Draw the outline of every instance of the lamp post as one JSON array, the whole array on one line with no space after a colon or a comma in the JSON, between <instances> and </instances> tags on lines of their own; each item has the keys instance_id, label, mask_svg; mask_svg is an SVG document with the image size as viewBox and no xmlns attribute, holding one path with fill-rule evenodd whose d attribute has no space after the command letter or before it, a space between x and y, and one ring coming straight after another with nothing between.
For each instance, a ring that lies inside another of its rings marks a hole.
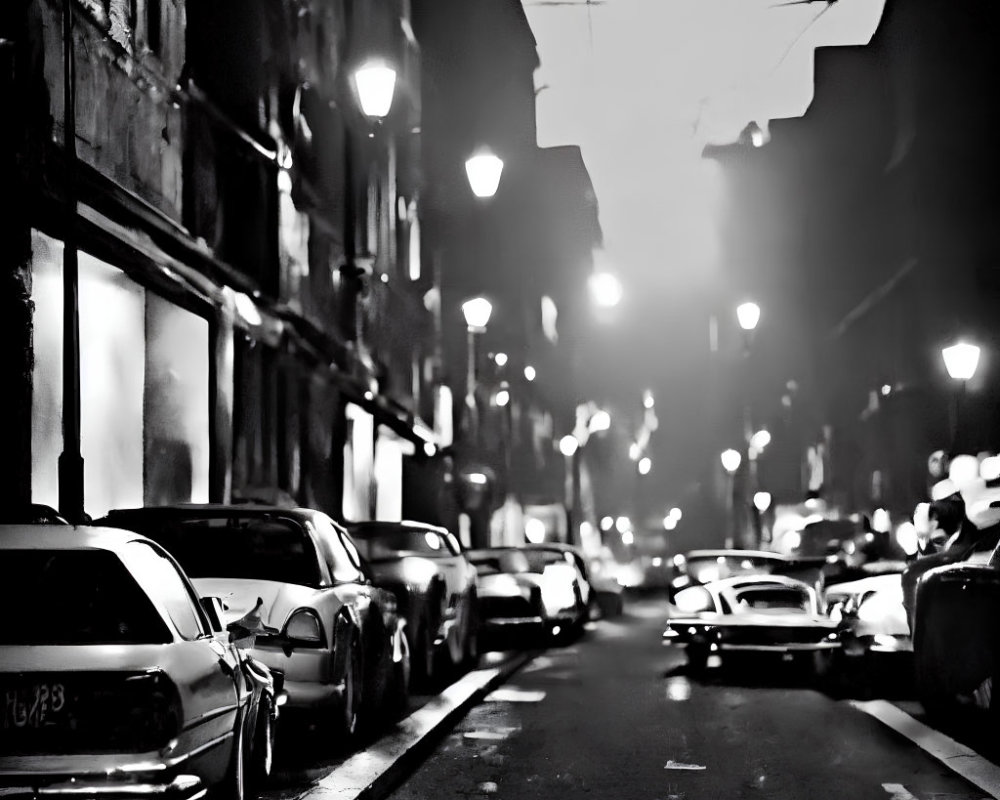
<instances>
[{"instance_id":1,"label":"lamp post","mask_svg":"<svg viewBox=\"0 0 1000 800\"><path fill-rule=\"evenodd\" d=\"M467 326L467 352L468 362L467 366L466 403L469 416L469 431L470 437L478 446L479 434L479 421L475 393L477 385L477 336L485 332L492 310L492 305L485 297L475 297L463 303L462 310Z\"/></svg>"},{"instance_id":2,"label":"lamp post","mask_svg":"<svg viewBox=\"0 0 1000 800\"><path fill-rule=\"evenodd\" d=\"M770 507L772 501L772 497L770 493L766 491L757 491L753 497L753 504L757 513L756 518L761 541L766 542L770 542L770 531L764 522L764 516Z\"/></svg>"},{"instance_id":3,"label":"lamp post","mask_svg":"<svg viewBox=\"0 0 1000 800\"><path fill-rule=\"evenodd\" d=\"M961 411L968 381L975 375L981 352L979 346L963 341L959 341L954 344L942 349L942 354L949 376L958 383L958 388L953 397L950 412L950 423L951 453L954 457L957 446Z\"/></svg>"},{"instance_id":4,"label":"lamp post","mask_svg":"<svg viewBox=\"0 0 1000 800\"><path fill-rule=\"evenodd\" d=\"M743 346L742 350L744 367L741 378L743 385L742 389L743 403L742 414L743 436L749 472L745 487L746 502L755 490L757 482L757 457L767 441L757 448L754 443L753 425L749 387L751 371L749 365L749 360L753 335L761 316L760 306L752 301L746 301L737 306L736 313L738 323L743 332ZM753 529L744 531L744 539L757 540L757 531ZM751 541L750 545L757 545L758 541ZM750 529L749 516L746 527ZM749 505L748 501L743 505Z\"/></svg>"},{"instance_id":5,"label":"lamp post","mask_svg":"<svg viewBox=\"0 0 1000 800\"><path fill-rule=\"evenodd\" d=\"M722 465L728 477L726 488L727 532L725 543L726 549L734 548L735 530L737 526L735 516L734 498L735 488L735 474L743 460L740 452L731 448L722 452L720 457Z\"/></svg>"},{"instance_id":6,"label":"lamp post","mask_svg":"<svg viewBox=\"0 0 1000 800\"><path fill-rule=\"evenodd\" d=\"M576 436L568 433L559 440L559 449L565 459L565 479L564 486L567 528L567 541L575 544L576 536L574 530L577 518L579 502L579 470L578 455L580 443Z\"/></svg>"}]
</instances>

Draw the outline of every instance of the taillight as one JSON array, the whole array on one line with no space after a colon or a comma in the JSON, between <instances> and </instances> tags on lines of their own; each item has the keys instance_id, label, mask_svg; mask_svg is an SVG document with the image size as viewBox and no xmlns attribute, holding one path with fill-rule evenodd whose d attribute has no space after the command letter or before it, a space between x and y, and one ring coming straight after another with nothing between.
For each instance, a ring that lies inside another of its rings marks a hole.
<instances>
[{"instance_id":1,"label":"taillight","mask_svg":"<svg viewBox=\"0 0 1000 800\"><path fill-rule=\"evenodd\" d=\"M183 718L180 697L174 684L165 673L155 670L144 674L128 677L121 699L127 710L125 717L128 723L117 733L123 737L130 738L140 751L159 749L177 737L181 729Z\"/></svg>"},{"instance_id":2,"label":"taillight","mask_svg":"<svg viewBox=\"0 0 1000 800\"><path fill-rule=\"evenodd\" d=\"M322 627L318 617L312 609L300 609L293 613L287 621L284 632L287 639L299 643L317 645L321 643L323 639Z\"/></svg>"}]
</instances>

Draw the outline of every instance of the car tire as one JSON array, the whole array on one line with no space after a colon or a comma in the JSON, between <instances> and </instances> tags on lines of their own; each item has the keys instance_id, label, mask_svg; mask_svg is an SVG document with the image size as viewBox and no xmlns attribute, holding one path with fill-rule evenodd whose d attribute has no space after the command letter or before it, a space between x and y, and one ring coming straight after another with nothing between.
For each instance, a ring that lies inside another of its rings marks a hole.
<instances>
[{"instance_id":1,"label":"car tire","mask_svg":"<svg viewBox=\"0 0 1000 800\"><path fill-rule=\"evenodd\" d=\"M250 798L256 797L257 793L265 786L272 770L274 746L274 720L272 715L270 701L266 698L262 698L258 708L252 745L249 749L250 763L246 771L248 779L245 783L244 792Z\"/></svg>"},{"instance_id":2,"label":"car tire","mask_svg":"<svg viewBox=\"0 0 1000 800\"><path fill-rule=\"evenodd\" d=\"M700 675L706 671L709 652L707 646L693 644L688 646L686 651L688 670L691 674Z\"/></svg>"},{"instance_id":3,"label":"car tire","mask_svg":"<svg viewBox=\"0 0 1000 800\"><path fill-rule=\"evenodd\" d=\"M363 694L363 676L360 653L360 647L356 639L352 639L345 665L343 698L338 707L335 723L335 745L338 750L347 750L352 747L361 730Z\"/></svg>"},{"instance_id":4,"label":"car tire","mask_svg":"<svg viewBox=\"0 0 1000 800\"><path fill-rule=\"evenodd\" d=\"M426 620L421 620L410 648L411 658L411 675L412 685L423 691L432 688L435 677L435 658L432 641L430 639Z\"/></svg>"},{"instance_id":5,"label":"car tire","mask_svg":"<svg viewBox=\"0 0 1000 800\"><path fill-rule=\"evenodd\" d=\"M470 602L468 627L463 648L463 656L464 666L468 669L474 669L478 666L479 654L479 618L478 609L475 597L473 596Z\"/></svg>"}]
</instances>

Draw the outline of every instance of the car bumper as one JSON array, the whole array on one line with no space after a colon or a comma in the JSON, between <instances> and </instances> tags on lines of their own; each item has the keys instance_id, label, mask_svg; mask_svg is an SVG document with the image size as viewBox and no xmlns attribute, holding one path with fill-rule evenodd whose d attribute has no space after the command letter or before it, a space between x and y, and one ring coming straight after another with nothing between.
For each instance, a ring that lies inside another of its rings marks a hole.
<instances>
[{"instance_id":1,"label":"car bumper","mask_svg":"<svg viewBox=\"0 0 1000 800\"><path fill-rule=\"evenodd\" d=\"M333 652L324 648L302 648L293 650L288 655L280 647L259 643L253 650L254 657L263 663L273 672L283 675L281 690L283 696L282 711L306 711L316 708L324 708L338 704L343 699L344 683L330 683L329 678L333 671Z\"/></svg>"},{"instance_id":2,"label":"car bumper","mask_svg":"<svg viewBox=\"0 0 1000 800\"><path fill-rule=\"evenodd\" d=\"M478 635L481 646L487 649L510 649L537 644L543 640L548 632L545 620L540 616L532 617L498 617L481 620L478 631Z\"/></svg>"},{"instance_id":3,"label":"car bumper","mask_svg":"<svg viewBox=\"0 0 1000 800\"><path fill-rule=\"evenodd\" d=\"M713 652L741 652L786 653L828 651L841 649L842 644L839 638L830 639L828 634L823 638L806 641L784 642L761 642L745 641L741 642L727 641L725 637L694 634L684 634L669 628L664 631L661 640L662 644L673 647L684 648L693 645L707 647Z\"/></svg>"},{"instance_id":4,"label":"car bumper","mask_svg":"<svg viewBox=\"0 0 1000 800\"><path fill-rule=\"evenodd\" d=\"M199 777L191 775L178 775L170 779L120 779L115 777L63 776L54 780L38 775L29 776L25 775L9 776L0 775L0 795L6 800L13 798L105 798L111 800L125 800L129 798L163 798L167 800L200 800L207 795L207 788Z\"/></svg>"}]
</instances>

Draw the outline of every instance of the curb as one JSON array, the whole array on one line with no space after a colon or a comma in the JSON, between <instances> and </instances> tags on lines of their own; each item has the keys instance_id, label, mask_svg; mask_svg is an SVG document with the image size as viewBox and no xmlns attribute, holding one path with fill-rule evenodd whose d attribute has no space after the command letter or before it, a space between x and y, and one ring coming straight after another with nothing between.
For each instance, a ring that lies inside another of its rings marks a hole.
<instances>
[{"instance_id":1,"label":"curb","mask_svg":"<svg viewBox=\"0 0 1000 800\"><path fill-rule=\"evenodd\" d=\"M365 749L354 754L309 789L297 796L296 800L383 800L412 770L448 729L483 697L535 657L541 651L531 651L519 654L496 667L475 670L468 673L397 724L393 730Z\"/></svg>"}]
</instances>

